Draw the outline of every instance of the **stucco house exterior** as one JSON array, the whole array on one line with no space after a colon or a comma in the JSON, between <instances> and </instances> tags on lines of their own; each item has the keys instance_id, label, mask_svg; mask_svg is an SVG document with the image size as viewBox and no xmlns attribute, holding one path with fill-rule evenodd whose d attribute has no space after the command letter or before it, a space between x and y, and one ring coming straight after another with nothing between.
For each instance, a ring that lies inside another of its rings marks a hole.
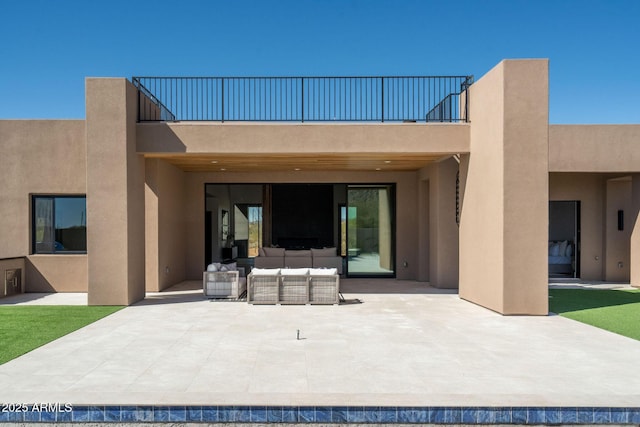
<instances>
[{"instance_id":1,"label":"stucco house exterior","mask_svg":"<svg viewBox=\"0 0 640 427\"><path fill-rule=\"evenodd\" d=\"M7 284L7 272L20 268L25 292L88 292L89 305L132 304L144 298L145 291L158 291L186 280L199 280L207 263L224 258L222 251L232 235L248 263L255 254L251 245L337 247L345 258L346 275L418 280L443 288L459 288L459 297L503 314L547 315L549 276L627 282L640 287L640 230L635 229L640 203L640 125L548 125L548 60L504 60L475 82L465 79L448 93L440 91L425 110L408 105L428 99L418 94L432 93L413 80L367 78L278 79L154 80L115 78L86 78L86 120L0 120L0 147L3 163L0 173L0 274ZM186 113L172 111L174 91ZM444 105L456 112L443 114L436 109ZM222 105L229 109L217 117Z\"/></svg>"}]
</instances>

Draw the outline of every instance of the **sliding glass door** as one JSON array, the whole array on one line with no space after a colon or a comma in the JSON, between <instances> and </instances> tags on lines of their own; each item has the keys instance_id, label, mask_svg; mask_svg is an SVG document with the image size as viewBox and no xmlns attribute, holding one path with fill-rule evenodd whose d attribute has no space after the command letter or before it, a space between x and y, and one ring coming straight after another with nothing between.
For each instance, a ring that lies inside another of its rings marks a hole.
<instances>
[{"instance_id":1,"label":"sliding glass door","mask_svg":"<svg viewBox=\"0 0 640 427\"><path fill-rule=\"evenodd\" d=\"M395 250L394 243L395 239L394 224L394 194L392 185L347 185L346 225L347 251L347 269L349 277L366 276L382 276L395 277Z\"/></svg>"}]
</instances>

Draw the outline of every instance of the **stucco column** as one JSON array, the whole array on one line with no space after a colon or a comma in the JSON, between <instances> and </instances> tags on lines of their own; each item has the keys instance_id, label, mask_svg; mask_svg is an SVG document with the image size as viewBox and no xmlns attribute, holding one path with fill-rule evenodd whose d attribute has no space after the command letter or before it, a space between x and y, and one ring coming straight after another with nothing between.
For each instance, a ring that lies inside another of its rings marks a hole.
<instances>
[{"instance_id":1,"label":"stucco column","mask_svg":"<svg viewBox=\"0 0 640 427\"><path fill-rule=\"evenodd\" d=\"M430 199L429 188L429 182L428 177L424 176L421 170L418 179L418 185L419 191L418 196L418 218L421 218L418 222L418 280L428 282L430 269L429 260L429 203Z\"/></svg>"},{"instance_id":2,"label":"stucco column","mask_svg":"<svg viewBox=\"0 0 640 427\"><path fill-rule=\"evenodd\" d=\"M548 153L548 60L507 60L501 62L470 88L470 155L460 164L466 169L460 173L465 180L460 223L460 297L504 314L525 314L546 315L548 311Z\"/></svg>"},{"instance_id":3,"label":"stucco column","mask_svg":"<svg viewBox=\"0 0 640 427\"><path fill-rule=\"evenodd\" d=\"M455 206L455 200L456 190L455 186L458 164L452 157L443 161L432 164L429 168L429 252L429 281L431 286L442 288L458 288L458 272L459 268L458 257L459 247L458 243L459 239L458 227L456 223Z\"/></svg>"},{"instance_id":4,"label":"stucco column","mask_svg":"<svg viewBox=\"0 0 640 427\"><path fill-rule=\"evenodd\" d=\"M632 286L636 287L640 287L640 222L639 218L640 214L640 175L635 173L632 177L632 195L631 210L629 213L629 219L625 218L625 223L629 224L632 228L630 246L630 281Z\"/></svg>"},{"instance_id":5,"label":"stucco column","mask_svg":"<svg viewBox=\"0 0 640 427\"><path fill-rule=\"evenodd\" d=\"M136 151L137 90L125 79L104 79L88 78L86 82L87 192L88 299L90 305L128 305L144 298L145 274L145 258L144 160Z\"/></svg>"}]
</instances>

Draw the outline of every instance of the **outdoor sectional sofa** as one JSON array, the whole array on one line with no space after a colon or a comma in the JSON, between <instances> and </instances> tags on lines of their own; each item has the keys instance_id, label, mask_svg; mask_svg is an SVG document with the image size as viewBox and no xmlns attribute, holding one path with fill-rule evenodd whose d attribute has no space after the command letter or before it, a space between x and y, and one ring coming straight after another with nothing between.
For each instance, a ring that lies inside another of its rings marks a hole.
<instances>
[{"instance_id":1,"label":"outdoor sectional sofa","mask_svg":"<svg viewBox=\"0 0 640 427\"><path fill-rule=\"evenodd\" d=\"M273 248L265 247L259 249L259 256L254 258L254 266L257 268L335 268L338 274L342 274L342 257L338 256L336 247L330 248L303 250L292 250L281 248Z\"/></svg>"},{"instance_id":2,"label":"outdoor sectional sofa","mask_svg":"<svg viewBox=\"0 0 640 427\"><path fill-rule=\"evenodd\" d=\"M273 268L268 269L254 268L247 278L247 302L251 304L339 304L339 275L336 268L322 268L318 269L312 268Z\"/></svg>"}]
</instances>

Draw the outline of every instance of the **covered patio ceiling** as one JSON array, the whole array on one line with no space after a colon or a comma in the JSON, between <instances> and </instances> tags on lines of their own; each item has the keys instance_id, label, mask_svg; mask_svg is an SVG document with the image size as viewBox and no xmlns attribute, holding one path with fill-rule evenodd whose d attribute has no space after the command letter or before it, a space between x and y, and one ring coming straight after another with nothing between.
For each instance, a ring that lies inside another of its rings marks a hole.
<instances>
[{"instance_id":1,"label":"covered patio ceiling","mask_svg":"<svg viewBox=\"0 0 640 427\"><path fill-rule=\"evenodd\" d=\"M210 153L204 154L166 154L145 154L145 158L156 158L163 159L186 172L265 172L298 171L411 171L418 170L430 163L450 156L451 154L398 153L390 154L371 153L337 154L318 153L290 154L257 154L253 153L241 154Z\"/></svg>"}]
</instances>

